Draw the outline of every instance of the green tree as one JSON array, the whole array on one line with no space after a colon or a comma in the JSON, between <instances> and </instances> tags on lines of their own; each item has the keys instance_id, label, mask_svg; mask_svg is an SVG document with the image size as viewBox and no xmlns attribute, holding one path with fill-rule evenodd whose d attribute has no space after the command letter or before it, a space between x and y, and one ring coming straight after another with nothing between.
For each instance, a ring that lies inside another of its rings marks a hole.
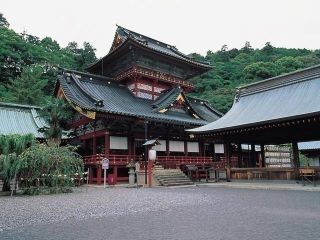
<instances>
[{"instance_id":1,"label":"green tree","mask_svg":"<svg viewBox=\"0 0 320 240\"><path fill-rule=\"evenodd\" d=\"M4 180L3 191L10 191L10 180L16 176L19 171L21 166L19 163L18 158L28 147L32 146L35 142L33 135L30 134L26 135L6 135L8 136L1 135L0 138L0 174Z\"/></svg>"},{"instance_id":2,"label":"green tree","mask_svg":"<svg viewBox=\"0 0 320 240\"><path fill-rule=\"evenodd\" d=\"M4 17L2 13L0 13L0 27L4 27L8 28L9 27L9 23L5 17Z\"/></svg>"},{"instance_id":3,"label":"green tree","mask_svg":"<svg viewBox=\"0 0 320 240\"><path fill-rule=\"evenodd\" d=\"M247 79L258 80L264 79L276 76L277 75L279 71L276 64L275 64L271 62L257 62L249 65L244 68L245 75Z\"/></svg>"},{"instance_id":4,"label":"green tree","mask_svg":"<svg viewBox=\"0 0 320 240\"><path fill-rule=\"evenodd\" d=\"M15 79L11 79L7 85L7 89L11 92L11 97L7 100L19 103L34 105L41 104L44 99L43 89L47 82L41 78L43 71L41 67L36 66L32 67L25 67L22 72L21 76Z\"/></svg>"},{"instance_id":5,"label":"green tree","mask_svg":"<svg viewBox=\"0 0 320 240\"><path fill-rule=\"evenodd\" d=\"M72 110L69 104L68 104L62 99L52 98L48 100L47 101L42 111L42 115L46 120L49 124L49 128L44 130L49 143L53 143L55 145L60 145L62 137L63 129L66 125L66 121L70 119L72 116Z\"/></svg>"}]
</instances>

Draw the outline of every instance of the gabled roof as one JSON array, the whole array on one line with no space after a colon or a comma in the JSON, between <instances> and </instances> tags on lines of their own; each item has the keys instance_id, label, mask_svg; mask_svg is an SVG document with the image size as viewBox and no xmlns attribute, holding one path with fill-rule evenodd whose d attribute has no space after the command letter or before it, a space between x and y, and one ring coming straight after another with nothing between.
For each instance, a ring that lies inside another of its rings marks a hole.
<instances>
[{"instance_id":1,"label":"gabled roof","mask_svg":"<svg viewBox=\"0 0 320 240\"><path fill-rule=\"evenodd\" d=\"M111 81L103 81L88 75L85 73L79 74L79 72L75 74L71 71L65 71L63 74L58 76L59 83L67 100L76 106L88 111L115 114L162 122L170 122L183 125L202 125L207 124L209 119L217 118L221 117L209 108L207 110L210 114L202 118L196 118L187 112L177 111L167 111L164 113L154 111L157 106L163 106L176 99L171 97L176 90L175 88L164 93L156 100L149 100L135 97L127 87ZM195 109L200 109L207 108L206 105L199 107L197 104Z\"/></svg>"},{"instance_id":2,"label":"gabled roof","mask_svg":"<svg viewBox=\"0 0 320 240\"><path fill-rule=\"evenodd\" d=\"M201 127L189 130L196 133L206 133L237 129L283 121L310 116L320 116L320 65L309 68L305 69L288 74L283 75L245 86L239 88L232 107L223 117L216 121Z\"/></svg>"},{"instance_id":3,"label":"gabled roof","mask_svg":"<svg viewBox=\"0 0 320 240\"><path fill-rule=\"evenodd\" d=\"M44 120L40 117L38 112L40 108L35 106L6 103L0 102L0 135L18 134L22 135L29 134L33 134L37 138L45 138L44 134L38 131L39 129L48 127Z\"/></svg>"},{"instance_id":4,"label":"gabled roof","mask_svg":"<svg viewBox=\"0 0 320 240\"><path fill-rule=\"evenodd\" d=\"M205 62L197 61L191 57L188 56L180 52L176 47L146 36L135 32L120 26L117 27L115 38L111 48L108 54L91 65L86 68L89 70L96 65L99 64L106 59L120 48L130 41L134 43L143 48L151 50L160 54L175 58L179 60L196 66L208 70L212 68L209 62Z\"/></svg>"}]
</instances>

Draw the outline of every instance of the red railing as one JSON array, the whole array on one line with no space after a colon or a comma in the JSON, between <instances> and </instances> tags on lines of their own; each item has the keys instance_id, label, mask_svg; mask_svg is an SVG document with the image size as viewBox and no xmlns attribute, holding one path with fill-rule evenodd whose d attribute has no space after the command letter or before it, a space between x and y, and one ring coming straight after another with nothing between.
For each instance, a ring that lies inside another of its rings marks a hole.
<instances>
[{"instance_id":1,"label":"red railing","mask_svg":"<svg viewBox=\"0 0 320 240\"><path fill-rule=\"evenodd\" d=\"M199 166L210 165L215 168L219 168L221 169L226 167L226 157L220 157L218 161L213 161L212 157L185 156L158 156L156 162L160 164L165 168L178 168L182 165L190 164ZM109 155L108 159L110 165L126 165L133 160L134 161L140 161L142 169L143 168L144 162L140 155ZM99 154L95 155L84 156L83 158L86 165L90 165L101 164L101 160L107 156L104 154ZM238 167L238 161L237 157L231 157L231 168Z\"/></svg>"},{"instance_id":2,"label":"red railing","mask_svg":"<svg viewBox=\"0 0 320 240\"><path fill-rule=\"evenodd\" d=\"M136 155L109 155L108 157L110 166L111 165L126 165L131 161L133 160L134 161L140 160L141 157ZM97 164L101 164L102 159L107 157L106 156L105 154L95 154L97 155L93 155L85 156L83 157L84 161L84 163L88 165Z\"/></svg>"},{"instance_id":3,"label":"red railing","mask_svg":"<svg viewBox=\"0 0 320 240\"><path fill-rule=\"evenodd\" d=\"M160 164L165 168L176 168L180 166L181 165L188 164L199 165L212 164L213 159L212 157L208 157L188 156L158 156L156 161Z\"/></svg>"}]
</instances>

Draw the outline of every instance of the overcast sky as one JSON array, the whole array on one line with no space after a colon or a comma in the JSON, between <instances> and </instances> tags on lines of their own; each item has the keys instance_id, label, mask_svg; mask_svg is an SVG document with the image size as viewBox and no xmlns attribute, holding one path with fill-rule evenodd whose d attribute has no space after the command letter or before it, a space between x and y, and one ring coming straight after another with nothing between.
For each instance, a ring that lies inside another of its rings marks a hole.
<instances>
[{"instance_id":1,"label":"overcast sky","mask_svg":"<svg viewBox=\"0 0 320 240\"><path fill-rule=\"evenodd\" d=\"M107 53L113 40L116 24L175 46L181 51L188 54L194 52L204 54L209 50L215 51L220 49L222 45L227 44L229 48L241 48L247 40L255 48L262 48L266 42L270 42L277 47L320 49L320 0L314 0L168 0L115 0L111 1L101 0L0 0L0 9L15 31L21 32L25 29L30 34L42 37L49 36L58 41L63 48L71 41L75 41L81 44L85 41L89 41L97 50L97 56L100 57Z\"/></svg>"}]
</instances>

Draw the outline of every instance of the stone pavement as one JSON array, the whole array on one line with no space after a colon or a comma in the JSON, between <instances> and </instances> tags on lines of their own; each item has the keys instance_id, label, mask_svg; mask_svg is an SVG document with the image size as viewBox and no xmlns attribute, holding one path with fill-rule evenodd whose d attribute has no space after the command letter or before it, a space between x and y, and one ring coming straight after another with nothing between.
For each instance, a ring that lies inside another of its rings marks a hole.
<instances>
[{"instance_id":1,"label":"stone pavement","mask_svg":"<svg viewBox=\"0 0 320 240\"><path fill-rule=\"evenodd\" d=\"M203 181L201 182L197 182L193 185L180 186L164 187L165 188L175 188L196 187L194 186L202 187L206 186L207 187L221 187L230 188L249 189L272 190L281 190L304 191L309 191L320 192L320 182L318 181L315 188L311 183L307 183L304 187L300 181L273 180L262 180L258 181L247 180L249 181L243 180L234 180L230 182L223 181L219 182L210 182L208 183ZM105 188L136 188L136 185L133 186L128 184L118 184L110 186L108 184ZM88 185L88 187L103 188L103 185ZM163 188L163 186L156 186L156 188Z\"/></svg>"},{"instance_id":2,"label":"stone pavement","mask_svg":"<svg viewBox=\"0 0 320 240\"><path fill-rule=\"evenodd\" d=\"M206 240L210 239L221 240L275 240L299 240L303 239L314 240L320 240L319 224L320 220L320 193L308 191L284 191L240 189L225 187L213 187L209 186L182 188L175 189L162 187L158 188L127 188L123 186L104 189L100 187L88 187L88 191L66 194L31 196L0 197L0 240L54 240L58 239L69 240L75 239L80 240L124 240L128 239L143 240L165 240L169 239L180 240ZM212 186L219 186L227 183L212 184Z\"/></svg>"},{"instance_id":3,"label":"stone pavement","mask_svg":"<svg viewBox=\"0 0 320 240\"><path fill-rule=\"evenodd\" d=\"M209 183L201 182L197 184L197 186L218 187L234 188L245 189L250 189L271 190L282 190L303 191L309 191L320 192L320 184L318 181L316 187L309 183L304 186L303 186L301 182L297 181L272 181L268 180L264 181L263 180L259 181L242 181L238 180L240 181L223 182L219 182Z\"/></svg>"}]
</instances>

